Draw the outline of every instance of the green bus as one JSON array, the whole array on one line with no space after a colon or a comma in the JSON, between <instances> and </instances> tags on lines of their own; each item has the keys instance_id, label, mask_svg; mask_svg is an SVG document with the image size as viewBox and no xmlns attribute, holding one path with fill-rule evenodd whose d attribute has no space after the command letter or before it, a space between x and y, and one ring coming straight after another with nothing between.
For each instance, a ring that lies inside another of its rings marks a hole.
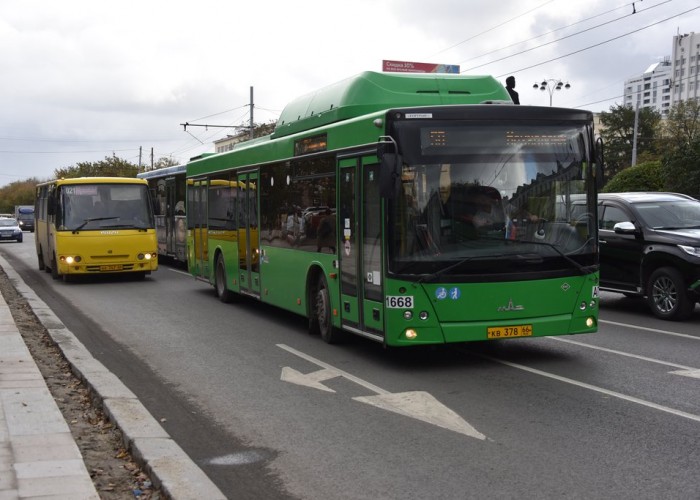
<instances>
[{"instance_id":1,"label":"green bus","mask_svg":"<svg viewBox=\"0 0 700 500\"><path fill-rule=\"evenodd\" d=\"M594 138L592 113L582 110L512 105L505 89L493 77L426 74L394 74L365 72L292 101L283 111L272 135L237 144L231 151L192 159L187 165L187 261L190 274L213 285L217 295L224 303L244 295L307 317L310 331L331 344L354 333L392 347L596 332L598 320L598 265L596 191L602 172L601 154Z\"/></svg>"}]
</instances>

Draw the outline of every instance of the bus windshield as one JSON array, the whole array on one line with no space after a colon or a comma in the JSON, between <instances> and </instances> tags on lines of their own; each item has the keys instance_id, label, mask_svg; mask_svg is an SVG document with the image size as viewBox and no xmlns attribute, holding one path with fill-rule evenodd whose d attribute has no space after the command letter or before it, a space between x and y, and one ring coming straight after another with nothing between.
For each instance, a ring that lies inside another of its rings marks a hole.
<instances>
[{"instance_id":1,"label":"bus windshield","mask_svg":"<svg viewBox=\"0 0 700 500\"><path fill-rule=\"evenodd\" d=\"M420 275L422 279L476 281L513 279L514 274L523 279L525 273L559 275L590 272L586 267L595 265L596 235L594 186L590 169L591 161L586 152L590 150L589 131L585 126L529 124L508 125L493 123L472 124L443 122L400 121L394 124L403 161L400 193L389 205L389 270L396 275Z\"/></svg>"},{"instance_id":2,"label":"bus windshield","mask_svg":"<svg viewBox=\"0 0 700 500\"><path fill-rule=\"evenodd\" d=\"M154 222L149 203L147 185L121 184L75 184L62 186L60 191L56 225L61 230L79 231L88 230L121 229L149 229L154 228Z\"/></svg>"}]
</instances>

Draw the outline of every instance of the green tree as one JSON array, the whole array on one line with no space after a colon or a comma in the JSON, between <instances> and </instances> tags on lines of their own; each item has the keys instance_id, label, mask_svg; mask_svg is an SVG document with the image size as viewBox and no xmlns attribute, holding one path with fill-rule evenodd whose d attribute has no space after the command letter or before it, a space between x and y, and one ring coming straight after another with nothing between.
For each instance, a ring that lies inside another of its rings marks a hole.
<instances>
[{"instance_id":1,"label":"green tree","mask_svg":"<svg viewBox=\"0 0 700 500\"><path fill-rule=\"evenodd\" d=\"M33 205L35 200L35 188L37 184L41 182L36 178L29 178L29 179L13 182L0 188L0 213L7 213L14 214L14 207L17 205Z\"/></svg>"},{"instance_id":2,"label":"green tree","mask_svg":"<svg viewBox=\"0 0 700 500\"><path fill-rule=\"evenodd\" d=\"M601 112L601 122L603 126L601 133L605 146L605 156L607 177L611 178L626 168L631 167L634 137L635 109L629 106L619 105L612 105L609 112ZM657 151L659 131L659 126L661 119L660 113L651 108L641 108L639 111L637 137L637 157L643 156L647 160L660 159Z\"/></svg>"},{"instance_id":3,"label":"green tree","mask_svg":"<svg viewBox=\"0 0 700 500\"><path fill-rule=\"evenodd\" d=\"M65 168L59 168L54 171L56 178L69 178L99 176L126 177L136 177L138 170L138 166L115 156L110 157L105 157L105 160L96 162L80 162L73 166Z\"/></svg>"},{"instance_id":4,"label":"green tree","mask_svg":"<svg viewBox=\"0 0 700 500\"><path fill-rule=\"evenodd\" d=\"M663 129L662 140L664 147L674 149L686 146L691 145L700 140L700 100L693 99L676 103L670 110Z\"/></svg>"},{"instance_id":5,"label":"green tree","mask_svg":"<svg viewBox=\"0 0 700 500\"><path fill-rule=\"evenodd\" d=\"M610 179L603 189L602 192L630 192L653 191L660 191L664 190L664 182L662 170L662 162L657 160L641 163L625 169Z\"/></svg>"},{"instance_id":6,"label":"green tree","mask_svg":"<svg viewBox=\"0 0 700 500\"><path fill-rule=\"evenodd\" d=\"M162 157L157 160L154 163L153 169L159 169L179 165L179 162L171 157Z\"/></svg>"},{"instance_id":7,"label":"green tree","mask_svg":"<svg viewBox=\"0 0 700 500\"><path fill-rule=\"evenodd\" d=\"M680 146L674 149L665 157L663 167L663 177L666 190L687 194L697 198L700 198L700 138L696 138L692 143Z\"/></svg>"}]
</instances>

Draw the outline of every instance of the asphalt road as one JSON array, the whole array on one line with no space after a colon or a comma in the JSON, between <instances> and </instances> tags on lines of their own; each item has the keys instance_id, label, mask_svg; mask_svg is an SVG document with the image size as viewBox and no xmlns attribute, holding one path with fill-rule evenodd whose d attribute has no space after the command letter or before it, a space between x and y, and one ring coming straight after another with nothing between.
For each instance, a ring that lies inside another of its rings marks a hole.
<instances>
[{"instance_id":1,"label":"asphalt road","mask_svg":"<svg viewBox=\"0 0 700 500\"><path fill-rule=\"evenodd\" d=\"M641 301L603 294L600 332L592 335L480 343L434 349L387 351L371 341L358 338L340 346L330 346L307 334L305 319L250 301L225 305L216 300L212 287L166 265L144 281L105 279L63 283L38 270L32 234L25 233L25 243L1 242L0 252L97 358L122 379L180 445L230 498L378 499L471 498L700 498L700 307L690 321L675 324L654 319Z\"/></svg>"}]
</instances>

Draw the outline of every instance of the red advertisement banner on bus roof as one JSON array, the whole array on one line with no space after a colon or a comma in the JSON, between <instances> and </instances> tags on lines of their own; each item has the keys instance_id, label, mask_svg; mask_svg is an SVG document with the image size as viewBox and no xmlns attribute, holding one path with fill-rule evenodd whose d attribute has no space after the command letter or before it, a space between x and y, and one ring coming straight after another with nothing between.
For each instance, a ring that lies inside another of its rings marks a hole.
<instances>
[{"instance_id":1,"label":"red advertisement banner on bus roof","mask_svg":"<svg viewBox=\"0 0 700 500\"><path fill-rule=\"evenodd\" d=\"M459 65L437 64L403 61L383 60L382 71L387 72L418 73L442 73L459 74L460 69Z\"/></svg>"}]
</instances>

